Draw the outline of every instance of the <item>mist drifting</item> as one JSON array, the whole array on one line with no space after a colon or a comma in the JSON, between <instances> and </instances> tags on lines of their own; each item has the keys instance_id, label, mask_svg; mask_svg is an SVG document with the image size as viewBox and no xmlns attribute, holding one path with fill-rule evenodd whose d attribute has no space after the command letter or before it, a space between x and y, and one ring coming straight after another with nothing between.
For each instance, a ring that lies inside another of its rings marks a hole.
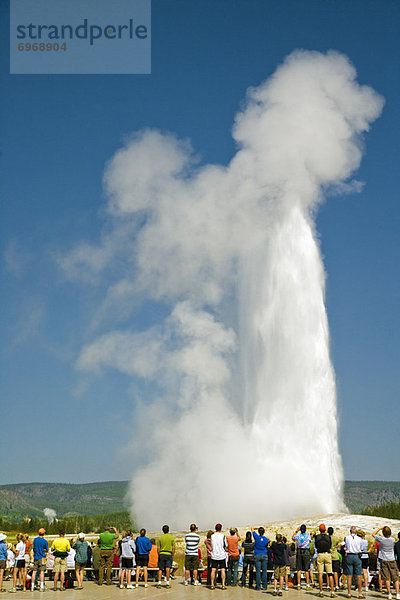
<instances>
[{"instance_id":1,"label":"mist drifting","mask_svg":"<svg viewBox=\"0 0 400 600\"><path fill-rule=\"evenodd\" d=\"M189 143L150 129L132 136L107 165L104 180L112 226L99 247L82 244L61 261L69 277L101 278L117 263L119 276L112 281L92 323L95 332L111 312L126 320L133 306L150 299L170 307L168 317L140 333L121 326L98 335L82 349L76 365L82 372L109 368L154 382L154 397L137 409L138 421L134 429L132 452L145 459L132 478L130 495L137 524L153 529L166 522L176 528L186 528L191 521L206 529L218 520L231 525L337 511L342 507L342 466L338 448L335 378L329 354L329 331L324 301L325 275L312 217L327 188L357 189L361 185L347 181L360 164L363 146L362 135L381 112L384 100L370 88L357 83L355 69L342 54L294 51L267 81L248 91L245 107L235 117L233 133L238 149L228 166L196 164Z\"/></svg>"}]
</instances>

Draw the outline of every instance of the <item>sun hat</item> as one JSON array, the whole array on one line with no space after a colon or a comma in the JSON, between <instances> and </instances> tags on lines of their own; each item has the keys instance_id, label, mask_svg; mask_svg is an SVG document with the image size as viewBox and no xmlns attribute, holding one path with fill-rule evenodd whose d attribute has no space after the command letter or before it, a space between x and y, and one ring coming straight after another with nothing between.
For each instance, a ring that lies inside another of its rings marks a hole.
<instances>
[{"instance_id":1,"label":"sun hat","mask_svg":"<svg viewBox=\"0 0 400 600\"><path fill-rule=\"evenodd\" d=\"M0 541L5 541L3 540L7 539L7 535L2 533L0 533Z\"/></svg>"}]
</instances>

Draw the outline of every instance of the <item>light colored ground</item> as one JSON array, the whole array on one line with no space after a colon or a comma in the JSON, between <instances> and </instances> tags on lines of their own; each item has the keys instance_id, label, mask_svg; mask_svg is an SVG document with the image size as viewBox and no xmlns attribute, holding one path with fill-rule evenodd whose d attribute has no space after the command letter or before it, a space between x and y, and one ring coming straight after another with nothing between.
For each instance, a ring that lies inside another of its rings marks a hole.
<instances>
[{"instance_id":1,"label":"light colored ground","mask_svg":"<svg viewBox=\"0 0 400 600\"><path fill-rule=\"evenodd\" d=\"M115 585L111 586L99 586L95 583L85 582L83 590L70 590L53 592L49 587L45 594L36 591L18 592L12 595L13 598L31 598L35 600L41 598L54 598L68 600L110 600L136 598L143 600L164 600L168 597L178 600L218 600L224 598L238 600L254 600L258 597L267 598L272 598L272 584L266 592L240 587L231 587L224 591L218 585L215 590L211 590L204 585L196 587L192 586L185 587L180 578L173 581L169 590L165 585L159 589L151 582L148 588L140 587L132 590L120 589ZM298 590L291 589L283 594L282 600L315 600L318 596L318 591L315 587L312 591ZM382 600L386 598L386 594L381 594L374 591L367 594L367 600ZM347 600L347 594L339 592L336 600ZM357 592L353 592L353 599L358 600ZM325 591L324 595L327 600L329 599L329 593ZM6 589L10 589L10 583L6 582Z\"/></svg>"}]
</instances>

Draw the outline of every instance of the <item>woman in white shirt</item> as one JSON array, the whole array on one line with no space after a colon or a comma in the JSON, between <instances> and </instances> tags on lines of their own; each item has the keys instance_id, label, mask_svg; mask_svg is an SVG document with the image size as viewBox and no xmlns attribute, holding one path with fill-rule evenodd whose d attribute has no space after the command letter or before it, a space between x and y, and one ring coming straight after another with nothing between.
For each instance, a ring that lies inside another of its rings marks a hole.
<instances>
[{"instance_id":1,"label":"woman in white shirt","mask_svg":"<svg viewBox=\"0 0 400 600\"><path fill-rule=\"evenodd\" d=\"M134 573L136 545L133 539L133 533L129 530L125 532L125 533L122 539L119 543L120 549L121 550L120 557L120 588L124 588L124 577L126 574L127 589L133 589L131 582L132 570Z\"/></svg>"},{"instance_id":2,"label":"woman in white shirt","mask_svg":"<svg viewBox=\"0 0 400 600\"><path fill-rule=\"evenodd\" d=\"M20 585L22 585L22 591L26 591L26 582L25 559L25 549L24 534L20 533L17 536L17 543L14 547L15 558L15 563L13 575L13 587L10 591L14 593L18 590L16 588L17 582L17 576L19 577Z\"/></svg>"}]
</instances>

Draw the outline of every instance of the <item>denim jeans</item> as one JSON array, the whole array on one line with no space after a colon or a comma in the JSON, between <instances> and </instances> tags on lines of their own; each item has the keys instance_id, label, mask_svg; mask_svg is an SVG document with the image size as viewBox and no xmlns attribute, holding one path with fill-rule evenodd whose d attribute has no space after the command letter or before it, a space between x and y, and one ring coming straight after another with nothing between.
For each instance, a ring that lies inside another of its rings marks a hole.
<instances>
[{"instance_id":1,"label":"denim jeans","mask_svg":"<svg viewBox=\"0 0 400 600\"><path fill-rule=\"evenodd\" d=\"M346 565L345 574L349 576L355 575L359 577L362 573L362 563L360 557L356 554L352 554L348 553L346 557Z\"/></svg>"},{"instance_id":2,"label":"denim jeans","mask_svg":"<svg viewBox=\"0 0 400 600\"><path fill-rule=\"evenodd\" d=\"M256 590L261 590L261 581L263 590L267 590L267 569L268 559L267 555L254 555L255 562L256 578ZM262 576L260 575L262 570Z\"/></svg>"},{"instance_id":3,"label":"denim jeans","mask_svg":"<svg viewBox=\"0 0 400 600\"><path fill-rule=\"evenodd\" d=\"M227 576L226 577L227 581L227 585L237 585L238 571L239 560L233 560L232 557L229 557L228 560Z\"/></svg>"},{"instance_id":4,"label":"denim jeans","mask_svg":"<svg viewBox=\"0 0 400 600\"><path fill-rule=\"evenodd\" d=\"M246 582L247 571L249 568L249 587L253 587L254 571L254 557L248 558L247 559L245 555L244 557L243 563L242 580L242 586L245 586Z\"/></svg>"}]
</instances>

